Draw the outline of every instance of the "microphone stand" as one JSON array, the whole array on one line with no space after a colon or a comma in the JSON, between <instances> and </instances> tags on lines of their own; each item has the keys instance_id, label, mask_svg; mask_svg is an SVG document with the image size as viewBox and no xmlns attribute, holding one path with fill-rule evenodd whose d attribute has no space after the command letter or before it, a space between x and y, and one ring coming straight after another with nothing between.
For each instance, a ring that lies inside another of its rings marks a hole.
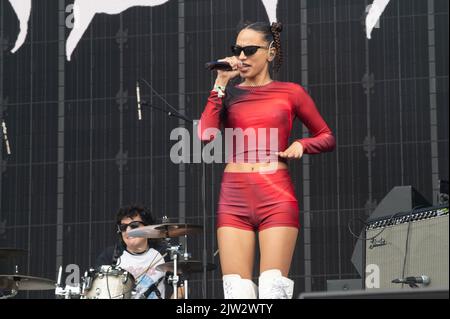
<instances>
[{"instance_id":1,"label":"microphone stand","mask_svg":"<svg viewBox=\"0 0 450 319\"><path fill-rule=\"evenodd\" d=\"M176 118L181 119L191 124L194 124L194 121L190 119L189 119L181 114L172 112L165 110L164 109L154 105L150 104L145 101L141 101L140 105L145 106L158 110L166 114L167 116Z\"/></svg>"},{"instance_id":2,"label":"microphone stand","mask_svg":"<svg viewBox=\"0 0 450 319\"><path fill-rule=\"evenodd\" d=\"M154 94L158 97L168 106L173 110L171 111L173 112L164 110L163 108L157 107L145 101L141 101L140 104L152 108L156 109L165 113L170 117L170 116L178 118L183 120L188 123L193 124L194 124L194 120L191 119L182 114L165 99L155 90L153 88L145 79L139 79L141 80L151 89Z\"/></svg>"},{"instance_id":3,"label":"microphone stand","mask_svg":"<svg viewBox=\"0 0 450 319\"><path fill-rule=\"evenodd\" d=\"M203 221L203 257L202 255L203 276L202 282L203 288L203 298L206 298L206 291L207 269L207 253L206 249L207 245L206 234L206 165L202 158L201 160L202 168L201 189ZM142 81L151 89L153 93L163 101L166 105L170 107L172 111L168 111L160 107L151 104L143 100L140 103L141 106L146 106L155 109L164 113L169 117L177 118L183 120L187 123L193 125L193 134L196 134L195 129L197 122L189 118L182 114L157 92L145 79L141 78ZM178 291L174 291L175 295ZM176 272L174 275L177 276Z\"/></svg>"}]
</instances>

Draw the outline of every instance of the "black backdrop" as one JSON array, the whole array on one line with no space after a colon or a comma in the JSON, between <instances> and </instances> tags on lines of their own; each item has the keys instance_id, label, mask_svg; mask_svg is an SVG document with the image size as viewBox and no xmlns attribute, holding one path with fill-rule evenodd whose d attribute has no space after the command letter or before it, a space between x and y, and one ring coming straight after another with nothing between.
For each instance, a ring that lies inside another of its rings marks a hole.
<instances>
[{"instance_id":1,"label":"black backdrop","mask_svg":"<svg viewBox=\"0 0 450 319\"><path fill-rule=\"evenodd\" d=\"M202 219L201 164L176 165L170 162L169 153L175 142L170 140L170 132L182 123L159 112L145 109L143 122L136 119L135 80L145 78L163 98L191 118L199 118L214 77L202 67L204 63L227 54L238 27L243 21L268 20L260 0L174 0L155 8L132 8L119 15L97 15L68 63L64 59L64 43L70 31L65 25L69 0L34 1L26 44L15 54L9 53L20 27L8 1L0 0L0 116L7 125L12 154L7 156L4 145L0 151L0 247L27 248L28 255L0 265L1 273L11 273L16 263L21 273L55 279L58 265L78 264L82 272L88 268L103 248L115 242L113 219L118 207L131 202L140 202L149 206L157 219L165 215L174 220L206 225L205 236L192 236L187 243L193 258L219 264L214 229L216 205L223 164L206 166L206 220ZM437 179L448 179L448 0L391 0L371 41L365 39L364 22L367 0L280 0L277 14L284 27L282 38L286 60L277 79L301 83L308 89L338 139L334 153L306 157L290 166L300 204L302 226L291 270L296 292L325 290L327 279L359 278L350 260L355 242L346 225L355 218L365 219L395 185L412 185L430 201L437 203ZM219 270L207 274L205 282L201 274L193 276L191 297L222 298L221 274ZM168 107L142 83L141 90L146 99L159 107ZM52 292L23 294L32 297L53 297ZM292 136L301 137L303 128L298 124Z\"/></svg>"}]
</instances>

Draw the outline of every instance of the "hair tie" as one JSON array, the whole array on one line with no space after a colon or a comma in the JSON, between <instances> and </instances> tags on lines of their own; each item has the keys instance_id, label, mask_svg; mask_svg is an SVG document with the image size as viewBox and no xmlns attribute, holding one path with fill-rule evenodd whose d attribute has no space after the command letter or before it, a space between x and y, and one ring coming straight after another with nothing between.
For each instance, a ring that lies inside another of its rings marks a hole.
<instances>
[{"instance_id":1,"label":"hair tie","mask_svg":"<svg viewBox=\"0 0 450 319\"><path fill-rule=\"evenodd\" d=\"M282 24L278 22L273 22L270 29L271 29L272 34L274 34L275 32L279 32L278 33L282 31Z\"/></svg>"}]
</instances>

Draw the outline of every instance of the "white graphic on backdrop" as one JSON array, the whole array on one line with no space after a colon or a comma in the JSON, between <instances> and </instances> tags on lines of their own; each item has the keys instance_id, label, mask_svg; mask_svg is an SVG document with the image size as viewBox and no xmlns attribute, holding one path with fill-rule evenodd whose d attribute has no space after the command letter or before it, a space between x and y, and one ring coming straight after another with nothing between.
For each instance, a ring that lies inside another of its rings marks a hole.
<instances>
[{"instance_id":1,"label":"white graphic on backdrop","mask_svg":"<svg viewBox=\"0 0 450 319\"><path fill-rule=\"evenodd\" d=\"M17 39L14 48L10 52L14 53L22 46L26 39L28 31L28 24L31 12L31 0L9 0L18 18L20 26L20 32Z\"/></svg>"},{"instance_id":2,"label":"white graphic on backdrop","mask_svg":"<svg viewBox=\"0 0 450 319\"><path fill-rule=\"evenodd\" d=\"M86 31L94 18L96 14L104 13L112 15L120 13L132 7L143 6L152 7L162 5L170 0L75 0L73 5L74 27L70 33L66 45L66 56L68 61L71 61L71 56ZM28 31L28 24L32 8L31 0L9 0L20 22L20 32L14 47L11 51L13 53L17 52L19 48L23 45L26 39ZM277 22L276 13L278 0L261 0L265 8L270 22Z\"/></svg>"},{"instance_id":3,"label":"white graphic on backdrop","mask_svg":"<svg viewBox=\"0 0 450 319\"><path fill-rule=\"evenodd\" d=\"M66 47L66 56L68 61L70 61L73 52L96 14L103 13L109 14L111 15L118 14L132 7L139 6L147 6L151 7L161 5L169 1L170 0L75 0L73 10L74 8L74 26L67 40Z\"/></svg>"},{"instance_id":4,"label":"white graphic on backdrop","mask_svg":"<svg viewBox=\"0 0 450 319\"><path fill-rule=\"evenodd\" d=\"M371 35L372 31L377 24L379 20L390 0L374 0L374 1L366 18L366 28L367 38L371 40Z\"/></svg>"},{"instance_id":5,"label":"white graphic on backdrop","mask_svg":"<svg viewBox=\"0 0 450 319\"><path fill-rule=\"evenodd\" d=\"M162 5L170 0L79 0L75 0L73 7L74 11L74 26L67 40L66 47L66 52L67 60L70 61L73 52L92 21L96 14L100 13L104 13L112 15L121 13L129 8L137 6L150 6L150 7ZM10 52L15 53L24 44L28 31L28 24L32 7L31 0L9 0L19 20L20 26L20 31L14 47ZM374 29L390 0L374 0L366 19L366 28L367 38L371 40L371 34ZM278 0L261 0L265 8L270 22L277 22L277 10Z\"/></svg>"},{"instance_id":6,"label":"white graphic on backdrop","mask_svg":"<svg viewBox=\"0 0 450 319\"><path fill-rule=\"evenodd\" d=\"M277 8L278 0L262 0L262 2L265 7L270 23L277 22Z\"/></svg>"}]
</instances>

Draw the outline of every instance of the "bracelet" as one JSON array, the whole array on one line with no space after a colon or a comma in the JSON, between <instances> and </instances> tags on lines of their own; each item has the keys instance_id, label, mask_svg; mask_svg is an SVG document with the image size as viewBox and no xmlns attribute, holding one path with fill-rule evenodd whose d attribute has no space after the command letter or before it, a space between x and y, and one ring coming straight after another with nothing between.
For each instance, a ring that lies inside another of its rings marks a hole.
<instances>
[{"instance_id":1,"label":"bracelet","mask_svg":"<svg viewBox=\"0 0 450 319\"><path fill-rule=\"evenodd\" d=\"M217 92L218 93L218 97L221 98L224 96L225 96L225 87L223 86L218 85L214 85L213 91Z\"/></svg>"}]
</instances>

